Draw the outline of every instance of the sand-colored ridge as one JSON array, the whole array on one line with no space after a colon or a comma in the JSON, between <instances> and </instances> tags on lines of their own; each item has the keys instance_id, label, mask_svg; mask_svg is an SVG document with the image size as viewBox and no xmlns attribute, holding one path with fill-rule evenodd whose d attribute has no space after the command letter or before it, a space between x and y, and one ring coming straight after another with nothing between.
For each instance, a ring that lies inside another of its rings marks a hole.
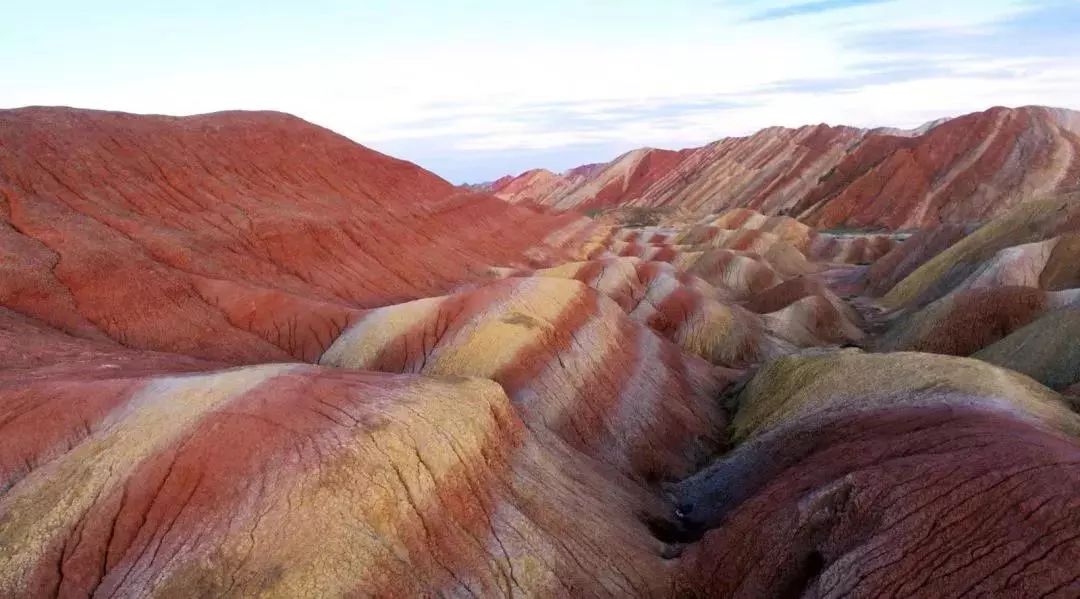
<instances>
[{"instance_id":1,"label":"sand-colored ridge","mask_svg":"<svg viewBox=\"0 0 1080 599\"><path fill-rule=\"evenodd\" d=\"M724 388L733 375L714 369L699 358L682 355L676 347L630 317L614 302L575 280L542 276L508 279L469 292L392 306L370 312L342 335L319 360L323 365L381 371L484 377L501 383L529 424L551 430L576 447L635 476L654 478L679 477L721 443L720 433L725 423L724 414L710 398ZM651 422L651 433L640 430L644 422ZM678 439L665 436L677 430L683 433Z\"/></svg>"},{"instance_id":2,"label":"sand-colored ridge","mask_svg":"<svg viewBox=\"0 0 1080 599\"><path fill-rule=\"evenodd\" d=\"M979 228L927 261L898 283L881 298L881 303L892 310L918 302L929 302L948 292L950 279L962 280L971 274L982 262L991 258L994 254L1011 246L1040 241L1060 230L1070 230L1078 224L1078 202L1075 193L1029 202Z\"/></svg>"},{"instance_id":3,"label":"sand-colored ridge","mask_svg":"<svg viewBox=\"0 0 1080 599\"><path fill-rule=\"evenodd\" d=\"M766 364L760 369L739 398L739 408L732 421L731 432L735 441L758 435L773 428L797 422L816 413L832 410L859 410L873 405L877 398L887 402L926 401L936 402L935 395L954 392L985 398L992 404L1007 402L1009 408L1043 424L1075 436L1080 435L1080 416L1068 409L1057 394L1029 377L971 359L910 352L879 354L865 353L855 348L836 351L815 351L783 357Z\"/></svg>"},{"instance_id":4,"label":"sand-colored ridge","mask_svg":"<svg viewBox=\"0 0 1080 599\"><path fill-rule=\"evenodd\" d=\"M1049 387L1059 390L1080 383L1080 329L1080 304L1074 304L1074 307L1051 311L1024 327L973 354L975 358L1025 374Z\"/></svg>"}]
</instances>

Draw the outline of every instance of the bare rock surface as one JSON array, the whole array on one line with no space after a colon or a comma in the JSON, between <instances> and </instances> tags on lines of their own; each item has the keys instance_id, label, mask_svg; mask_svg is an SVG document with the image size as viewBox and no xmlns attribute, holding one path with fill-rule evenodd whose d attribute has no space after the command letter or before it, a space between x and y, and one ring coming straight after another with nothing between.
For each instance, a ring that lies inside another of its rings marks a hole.
<instances>
[{"instance_id":1,"label":"bare rock surface","mask_svg":"<svg viewBox=\"0 0 1080 599\"><path fill-rule=\"evenodd\" d=\"M1080 188L1080 135L1075 111L1035 106L1016 108L997 107L936 123L932 127L911 131L880 129L866 130L821 124L792 129L773 126L746 137L727 138L702 147L676 152L646 148L629 152L607 164L561 174L533 171L500 180L483 188L509 201L588 210L615 207L641 207L680 210L700 217L727 209L750 208L769 215L795 217L816 227L877 227L905 229L929 227L944 222L961 224L989 220L1029 198Z\"/></svg>"},{"instance_id":2,"label":"bare rock surface","mask_svg":"<svg viewBox=\"0 0 1080 599\"><path fill-rule=\"evenodd\" d=\"M1076 195L1022 195L1056 188L1069 172L1075 133L1068 112L1000 109L912 132L871 132L825 126L768 132L688 152L642 151L560 175L539 171L495 183L511 204L476 189L463 193L435 175L285 114L232 112L182 118L29 107L0 113L0 597L215 596L504 596L511 597L1076 596L1080 591L1080 425L1074 316L1079 304ZM621 206L629 193L648 207L661 191L683 193L687 209L659 226L625 227L558 208ZM821 229L839 222L911 227L955 218L963 222L907 234ZM1015 205L999 215L1001 192ZM1013 156L1016 142L1039 150Z\"/></svg>"}]
</instances>

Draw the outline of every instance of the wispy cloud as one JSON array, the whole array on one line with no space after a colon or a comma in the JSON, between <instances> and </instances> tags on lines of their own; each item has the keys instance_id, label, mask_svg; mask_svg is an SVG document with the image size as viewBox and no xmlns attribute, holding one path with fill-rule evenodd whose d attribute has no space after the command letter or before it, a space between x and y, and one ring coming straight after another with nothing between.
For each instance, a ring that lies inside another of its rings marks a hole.
<instances>
[{"instance_id":1,"label":"wispy cloud","mask_svg":"<svg viewBox=\"0 0 1080 599\"><path fill-rule=\"evenodd\" d=\"M982 68L965 70L958 64L928 60L899 60L897 61L869 62L853 66L848 74L837 77L815 78L802 78L778 81L757 91L758 94L771 93L794 94L852 93L871 87L885 85L892 85L924 80L945 78L954 79L974 78L987 79L1004 79L1018 77L1017 70L1002 68Z\"/></svg>"},{"instance_id":2,"label":"wispy cloud","mask_svg":"<svg viewBox=\"0 0 1080 599\"><path fill-rule=\"evenodd\" d=\"M236 0L225 10L213 0L189 0L167 15L151 4L86 12L76 0L58 0L20 9L19 27L0 37L0 106L60 104L141 112L188 114L233 108L274 109L292 113L458 181L482 180L537 166L560 170L579 163L605 161L637 146L688 147L774 125L795 126L811 123L910 127L935 118L1003 105L1044 104L1080 108L1080 4L1074 0L617 0L449 3L439 0L351 3L320 1L318 6Z\"/></svg>"},{"instance_id":3,"label":"wispy cloud","mask_svg":"<svg viewBox=\"0 0 1080 599\"><path fill-rule=\"evenodd\" d=\"M811 15L830 12L869 5L882 4L893 0L814 0L816 1L805 2L766 9L748 16L747 21L766 21L782 19L791 17Z\"/></svg>"},{"instance_id":4,"label":"wispy cloud","mask_svg":"<svg viewBox=\"0 0 1080 599\"><path fill-rule=\"evenodd\" d=\"M844 41L849 50L867 53L885 53L939 57L950 57L977 60L1008 58L1014 60L1023 58L1040 57L1075 61L1080 60L1080 2L1053 0L1047 2L1036 2L1017 13L977 27L930 27L899 29L879 29L861 33Z\"/></svg>"},{"instance_id":5,"label":"wispy cloud","mask_svg":"<svg viewBox=\"0 0 1080 599\"><path fill-rule=\"evenodd\" d=\"M494 150L514 148L549 148L559 146L627 141L642 133L642 128L663 129L677 127L700 115L713 115L750 106L750 98L719 95L711 97L676 99L663 98L639 100L617 99L570 102L531 103L516 105L478 106L466 103L453 104L443 103L429 108L435 116L401 123L369 137L375 139L419 139L434 136L461 135L459 148L469 150Z\"/></svg>"}]
</instances>

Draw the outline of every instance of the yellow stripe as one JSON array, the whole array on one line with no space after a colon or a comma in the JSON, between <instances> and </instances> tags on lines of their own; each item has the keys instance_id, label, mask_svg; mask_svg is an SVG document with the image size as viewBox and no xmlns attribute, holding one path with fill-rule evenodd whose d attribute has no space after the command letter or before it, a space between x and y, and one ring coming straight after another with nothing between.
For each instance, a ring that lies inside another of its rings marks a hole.
<instances>
[{"instance_id":1,"label":"yellow stripe","mask_svg":"<svg viewBox=\"0 0 1080 599\"><path fill-rule=\"evenodd\" d=\"M125 480L139 463L176 441L206 414L232 398L243 394L272 377L297 367L288 363L250 367L201 375L171 377L152 380L123 407L108 418L101 429L50 464L33 472L14 487L0 501L0 556L0 595L11 596L19 592L46 551L70 531L88 512L97 498L106 496Z\"/></svg>"},{"instance_id":2,"label":"yellow stripe","mask_svg":"<svg viewBox=\"0 0 1080 599\"><path fill-rule=\"evenodd\" d=\"M447 296L423 299L373 310L338 337L320 358L319 364L336 367L356 369L370 369L378 357L390 343L413 328L416 324L426 322L434 318L440 306L448 297Z\"/></svg>"},{"instance_id":3,"label":"yellow stripe","mask_svg":"<svg viewBox=\"0 0 1080 599\"><path fill-rule=\"evenodd\" d=\"M258 594L265 597L329 597L394 592L411 596L439 587L437 576L448 576L434 560L445 560L448 547L469 552L468 557L495 560L499 558L476 554L486 548L486 535L463 529L460 519L467 506L456 507L456 516L441 502L451 487L473 488L485 474L498 476L504 462L498 455L485 456L483 451L512 450L513 443L492 437L514 437L521 428L501 387L490 381L479 379L449 381L419 377L412 384L391 390L378 389L372 402L371 391L343 389L343 393L365 393L363 400L343 404L345 412L379 425L357 425L338 437L331 457L318 464L316 476L285 476L286 485L265 496L256 515L231 528L216 545L218 553L211 559L193 559L164 574L156 592L162 595L189 595L193 580L224 590L237 581L236 594ZM489 579L497 571L497 563L482 583L487 588L498 588L502 582ZM444 540L440 551L435 551L436 536ZM158 581L129 581L136 587Z\"/></svg>"},{"instance_id":4,"label":"yellow stripe","mask_svg":"<svg viewBox=\"0 0 1080 599\"><path fill-rule=\"evenodd\" d=\"M491 377L515 360L518 352L543 340L553 328L564 308L583 291L584 285L577 281L542 278L524 279L507 301L475 315L455 336L452 341L445 343L430 356L424 371L428 374L458 375Z\"/></svg>"}]
</instances>

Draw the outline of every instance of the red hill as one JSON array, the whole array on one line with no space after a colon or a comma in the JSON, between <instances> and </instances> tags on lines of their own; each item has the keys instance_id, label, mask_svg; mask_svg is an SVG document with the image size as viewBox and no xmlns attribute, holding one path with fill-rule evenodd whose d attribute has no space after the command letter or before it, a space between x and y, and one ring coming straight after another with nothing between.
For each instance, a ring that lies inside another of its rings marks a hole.
<instances>
[{"instance_id":1,"label":"red hill","mask_svg":"<svg viewBox=\"0 0 1080 599\"><path fill-rule=\"evenodd\" d=\"M574 221L573 216L549 217L478 194L462 195L449 183L415 165L374 152L330 131L282 113L228 112L188 117L147 116L58 108L27 108L0 112L0 247L6 256L0 281L0 302L73 334L114 339L130 346L238 362L311 357L312 347L326 343L350 320L351 311L435 294L475 278L488 265L520 262L544 237Z\"/></svg>"},{"instance_id":2,"label":"red hill","mask_svg":"<svg viewBox=\"0 0 1080 599\"><path fill-rule=\"evenodd\" d=\"M674 152L647 149L632 151L599 168L570 171L561 177L546 177L539 187L527 173L516 180L505 180L493 192L513 203L527 198L563 209L629 206L678 208L698 216L733 208L751 208L769 215L788 214L816 226L911 228L989 219L1031 198L1080 188L1080 112L1042 107L998 108L943 121L911 131L888 129L865 130L819 125L796 129L768 128L747 137L727 138L699 148Z\"/></svg>"}]
</instances>

